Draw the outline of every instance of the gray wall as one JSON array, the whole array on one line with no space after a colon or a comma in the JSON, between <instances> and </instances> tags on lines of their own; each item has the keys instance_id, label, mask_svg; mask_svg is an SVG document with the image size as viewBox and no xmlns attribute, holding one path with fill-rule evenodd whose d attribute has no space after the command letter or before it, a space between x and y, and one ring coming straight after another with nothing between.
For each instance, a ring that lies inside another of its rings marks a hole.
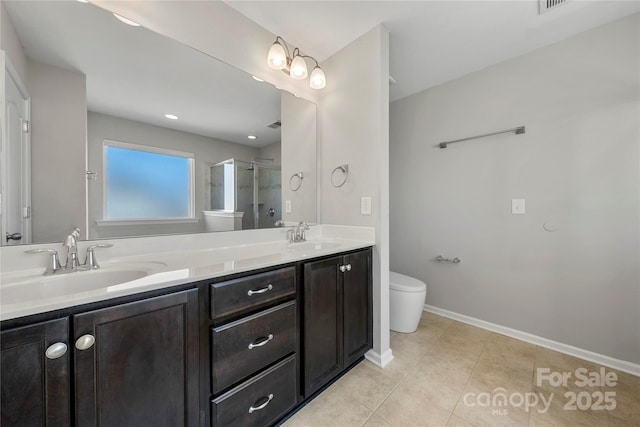
<instances>
[{"instance_id":1,"label":"gray wall","mask_svg":"<svg viewBox=\"0 0 640 427\"><path fill-rule=\"evenodd\" d=\"M391 155L391 269L423 279L428 285L428 304L627 361L640 363L639 190L639 128L640 22L637 14L390 104ZM444 151L433 146L440 142L517 126L527 125L526 135L508 134L452 145ZM526 198L526 215L510 215L512 198ZM459 265L434 263L433 258L440 254L463 259Z\"/></svg>"},{"instance_id":2,"label":"gray wall","mask_svg":"<svg viewBox=\"0 0 640 427\"><path fill-rule=\"evenodd\" d=\"M283 212L282 217L287 223L303 221L310 223L317 223L317 158L316 154L317 118L316 105L311 102L282 91L281 102L281 120L283 124L281 137L283 150L282 175L282 196ZM300 172L304 173L301 184L296 177L291 185L301 185L297 191L291 191L290 180L292 175ZM292 207L291 212L287 213L284 208L286 200L290 200Z\"/></svg>"},{"instance_id":3,"label":"gray wall","mask_svg":"<svg viewBox=\"0 0 640 427\"><path fill-rule=\"evenodd\" d=\"M389 106L389 32L379 24L321 64L327 76L327 87L321 91L319 104L321 153L320 189L321 193L321 223L331 224L375 227L376 243L373 258L374 351L384 364L389 355L388 282L389 243L388 222L389 202L388 198ZM331 173L334 168L345 163L349 165L349 177L344 186L335 189L331 184ZM360 200L362 196L372 197L372 215L360 215Z\"/></svg>"},{"instance_id":4,"label":"gray wall","mask_svg":"<svg viewBox=\"0 0 640 427\"><path fill-rule=\"evenodd\" d=\"M2 20L1 45L26 87L31 97L31 143L32 239L32 243L61 241L75 225L86 231L86 213L84 196L86 117L86 80L83 74L47 65L27 59L3 3L1 9Z\"/></svg>"},{"instance_id":5,"label":"gray wall","mask_svg":"<svg viewBox=\"0 0 640 427\"><path fill-rule=\"evenodd\" d=\"M117 237L198 232L205 231L202 210L209 210L209 166L216 163L232 158L248 160L253 156L258 156L258 149L161 127L114 117L89 111L88 116L88 159L89 169L97 172L97 179L89 181L89 223L91 239ZM195 153L195 216L201 219L198 223L164 224L146 225L98 226L95 221L103 219L103 178L102 163L103 143L105 139Z\"/></svg>"},{"instance_id":6,"label":"gray wall","mask_svg":"<svg viewBox=\"0 0 640 427\"><path fill-rule=\"evenodd\" d=\"M27 72L27 59L24 53L22 46L6 8L3 1L0 5L0 46L6 53L24 84L26 84Z\"/></svg>"},{"instance_id":7,"label":"gray wall","mask_svg":"<svg viewBox=\"0 0 640 427\"><path fill-rule=\"evenodd\" d=\"M31 141L32 155L31 159L32 185L32 233L34 243L61 241L76 226L83 230L83 239L86 225L85 180L86 150L86 75L77 72L65 70L28 59L27 74L27 87L31 96L31 108L32 128Z\"/></svg>"}]
</instances>

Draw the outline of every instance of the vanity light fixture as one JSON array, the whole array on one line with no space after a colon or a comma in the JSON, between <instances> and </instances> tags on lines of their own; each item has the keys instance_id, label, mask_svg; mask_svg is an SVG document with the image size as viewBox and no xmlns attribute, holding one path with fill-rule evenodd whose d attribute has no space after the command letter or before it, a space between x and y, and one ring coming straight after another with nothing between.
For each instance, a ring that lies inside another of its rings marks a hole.
<instances>
[{"instance_id":1,"label":"vanity light fixture","mask_svg":"<svg viewBox=\"0 0 640 427\"><path fill-rule=\"evenodd\" d=\"M168 119L175 120L179 119L178 118L178 116L171 114L165 114L164 117Z\"/></svg>"},{"instance_id":2,"label":"vanity light fixture","mask_svg":"<svg viewBox=\"0 0 640 427\"><path fill-rule=\"evenodd\" d=\"M136 22L122 16L116 13L113 13L113 14L117 19L126 24L131 26L138 27L140 26L140 24Z\"/></svg>"},{"instance_id":3,"label":"vanity light fixture","mask_svg":"<svg viewBox=\"0 0 640 427\"><path fill-rule=\"evenodd\" d=\"M305 59L307 58L313 61L315 65L310 75L309 82L311 88L316 89L323 89L326 85L326 78L316 59L310 56L301 54L300 50L296 46L291 53L287 44L280 36L277 36L268 53L267 62L270 68L283 71L291 76L291 78L298 80L306 79L308 75L308 71Z\"/></svg>"}]
</instances>

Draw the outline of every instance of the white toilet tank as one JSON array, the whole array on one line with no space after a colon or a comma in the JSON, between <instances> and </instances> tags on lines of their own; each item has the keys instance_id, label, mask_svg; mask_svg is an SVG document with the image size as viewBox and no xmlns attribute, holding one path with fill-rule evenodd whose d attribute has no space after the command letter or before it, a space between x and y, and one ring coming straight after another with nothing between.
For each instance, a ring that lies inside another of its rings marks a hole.
<instances>
[{"instance_id":1,"label":"white toilet tank","mask_svg":"<svg viewBox=\"0 0 640 427\"><path fill-rule=\"evenodd\" d=\"M424 307L427 290L426 284L418 279L398 273L390 272L390 329L397 332L406 333L411 333L417 330Z\"/></svg>"}]
</instances>

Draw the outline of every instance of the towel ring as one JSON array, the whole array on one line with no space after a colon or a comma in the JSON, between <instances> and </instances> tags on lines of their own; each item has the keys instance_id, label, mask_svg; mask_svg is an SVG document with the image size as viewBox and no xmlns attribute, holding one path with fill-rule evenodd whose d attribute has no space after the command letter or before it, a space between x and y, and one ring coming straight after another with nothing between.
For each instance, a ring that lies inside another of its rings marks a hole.
<instances>
[{"instance_id":1,"label":"towel ring","mask_svg":"<svg viewBox=\"0 0 640 427\"><path fill-rule=\"evenodd\" d=\"M301 172L297 172L299 173L295 173L290 177L289 184L290 189L295 192L299 190L301 186L303 178L303 173Z\"/></svg>"},{"instance_id":2,"label":"towel ring","mask_svg":"<svg viewBox=\"0 0 640 427\"><path fill-rule=\"evenodd\" d=\"M348 164L344 164L337 167L332 171L331 176L331 183L333 187L338 188L342 187L346 182L348 178L348 174L349 168ZM341 171L343 175L341 182L338 179L338 183L336 185L336 180L334 179L334 175L339 171Z\"/></svg>"}]
</instances>

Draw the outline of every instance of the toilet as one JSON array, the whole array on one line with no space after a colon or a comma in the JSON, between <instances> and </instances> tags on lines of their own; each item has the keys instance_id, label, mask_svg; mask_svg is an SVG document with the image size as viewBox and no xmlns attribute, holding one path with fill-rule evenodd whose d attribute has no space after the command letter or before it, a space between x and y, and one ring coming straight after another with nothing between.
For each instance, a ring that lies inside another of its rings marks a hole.
<instances>
[{"instance_id":1,"label":"toilet","mask_svg":"<svg viewBox=\"0 0 640 427\"><path fill-rule=\"evenodd\" d=\"M403 333L412 333L417 330L424 307L427 290L426 284L418 279L398 273L390 272L389 280L390 288L390 330Z\"/></svg>"}]
</instances>

